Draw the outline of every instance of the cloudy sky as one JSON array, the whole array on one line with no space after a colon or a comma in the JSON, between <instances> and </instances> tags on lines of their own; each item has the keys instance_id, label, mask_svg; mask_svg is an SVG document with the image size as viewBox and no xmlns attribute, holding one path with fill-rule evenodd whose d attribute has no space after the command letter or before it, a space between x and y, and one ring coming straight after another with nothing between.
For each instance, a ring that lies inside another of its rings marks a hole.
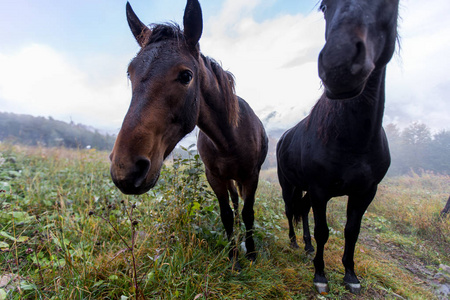
<instances>
[{"instance_id":1,"label":"cloudy sky","mask_svg":"<svg viewBox=\"0 0 450 300\"><path fill-rule=\"evenodd\" d=\"M126 1L118 0L4 0L0 10L0 111L42 116L89 125L110 133L117 133L129 105L131 90L126 74L127 65L139 49L127 25L125 14ZM232 72L236 78L238 94L249 102L268 128L288 128L304 117L322 92L317 72L317 56L324 43L324 19L317 9L317 0L202 0L204 30L201 42L202 53L221 62L224 68ZM388 66L385 124L393 122L403 127L415 121L427 124L433 131L450 130L450 101L446 100L450 92L450 0L421 1L415 0L401 0L399 31L401 38L401 48ZM185 0L129 0L135 11L145 24L172 21L182 23Z\"/></svg>"}]
</instances>

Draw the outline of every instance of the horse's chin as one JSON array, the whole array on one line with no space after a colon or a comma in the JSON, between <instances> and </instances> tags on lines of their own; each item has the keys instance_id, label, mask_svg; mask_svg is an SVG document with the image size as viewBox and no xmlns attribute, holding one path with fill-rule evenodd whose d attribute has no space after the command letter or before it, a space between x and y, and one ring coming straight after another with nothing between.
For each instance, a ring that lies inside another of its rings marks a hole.
<instances>
[{"instance_id":1,"label":"horse's chin","mask_svg":"<svg viewBox=\"0 0 450 300\"><path fill-rule=\"evenodd\" d=\"M320 77L325 88L325 93L328 99L333 100L345 100L354 98L359 96L364 90L371 74L373 70L372 64L370 67L366 68L364 72L359 73L359 76L351 74L347 74L333 70L329 72L325 72L324 70L321 70Z\"/></svg>"},{"instance_id":2,"label":"horse's chin","mask_svg":"<svg viewBox=\"0 0 450 300\"><path fill-rule=\"evenodd\" d=\"M160 172L158 172L158 173L144 181L143 183L138 186L125 186L117 185L120 190L123 194L132 195L141 195L147 192L155 186L159 178L160 174Z\"/></svg>"},{"instance_id":3,"label":"horse's chin","mask_svg":"<svg viewBox=\"0 0 450 300\"><path fill-rule=\"evenodd\" d=\"M363 91L365 87L365 82L362 83L355 88L343 89L342 88L334 89L326 85L325 86L325 94L329 100L345 100L354 98L360 96Z\"/></svg>"},{"instance_id":4,"label":"horse's chin","mask_svg":"<svg viewBox=\"0 0 450 300\"><path fill-rule=\"evenodd\" d=\"M345 100L354 98L358 96L362 93L362 89L352 90L354 91L349 92L345 92L335 93L327 89L326 88L325 92L328 99L333 100Z\"/></svg>"}]
</instances>

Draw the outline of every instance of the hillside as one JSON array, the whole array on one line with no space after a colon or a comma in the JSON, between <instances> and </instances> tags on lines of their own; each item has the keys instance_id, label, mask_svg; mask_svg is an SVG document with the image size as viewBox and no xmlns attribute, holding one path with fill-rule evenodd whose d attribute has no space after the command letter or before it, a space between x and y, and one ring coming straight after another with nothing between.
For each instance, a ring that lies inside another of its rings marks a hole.
<instances>
[{"instance_id":1,"label":"hillside","mask_svg":"<svg viewBox=\"0 0 450 300\"><path fill-rule=\"evenodd\" d=\"M82 124L68 123L56 120L51 117L36 117L28 115L0 112L0 141L7 141L20 144L33 146L37 145L49 147L62 146L69 148L94 148L100 150L108 150L112 149L115 139L114 135L102 134L96 130Z\"/></svg>"}]
</instances>

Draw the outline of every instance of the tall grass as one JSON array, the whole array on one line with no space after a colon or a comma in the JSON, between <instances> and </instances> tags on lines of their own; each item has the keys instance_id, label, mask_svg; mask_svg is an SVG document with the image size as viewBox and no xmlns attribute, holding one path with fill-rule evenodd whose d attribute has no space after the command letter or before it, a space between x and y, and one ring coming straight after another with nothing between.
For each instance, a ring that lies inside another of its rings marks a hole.
<instances>
[{"instance_id":1,"label":"tall grass","mask_svg":"<svg viewBox=\"0 0 450 300\"><path fill-rule=\"evenodd\" d=\"M0 299L270 299L307 299L317 297L312 287L313 269L311 258L302 251L294 251L289 247L286 221L279 185L261 179L255 206L255 238L258 254L257 263L250 263L241 255L239 260L244 269L239 273L231 271L227 253L227 241L220 219L217 201L205 180L203 166L198 156L187 148L191 158L177 159L163 167L158 185L148 193L139 197L122 195L114 186L110 178L107 153L93 150L75 150L22 147L0 144L0 276ZM361 296L350 295L342 286L343 268L340 262L343 250L343 227L345 223L345 202L343 198L333 199L329 205L330 239L325 250L326 269L331 285L331 291L327 298L337 299L396 298L434 298L433 287L425 280L418 282L418 275L409 270L406 259L422 264L432 272L437 272L440 264L450 264L448 254L450 226L448 220L438 217L449 189L449 178L430 174L415 175L389 179L381 185L377 197L366 214L356 255L357 274L362 277L363 291ZM237 228L243 236L244 225Z\"/></svg>"}]
</instances>

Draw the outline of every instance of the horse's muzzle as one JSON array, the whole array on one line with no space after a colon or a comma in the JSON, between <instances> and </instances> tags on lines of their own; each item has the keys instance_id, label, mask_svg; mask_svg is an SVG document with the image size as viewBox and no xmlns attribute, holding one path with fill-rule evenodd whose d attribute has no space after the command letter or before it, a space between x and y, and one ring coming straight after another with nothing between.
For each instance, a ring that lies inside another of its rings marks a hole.
<instances>
[{"instance_id":1,"label":"horse's muzzle","mask_svg":"<svg viewBox=\"0 0 450 300\"><path fill-rule=\"evenodd\" d=\"M337 37L330 38L320 52L318 62L319 75L326 89L326 94L329 99L348 99L356 97L364 90L367 80L374 69L375 65L367 48L368 46L363 39L354 39L346 38L346 34L342 34Z\"/></svg>"},{"instance_id":2,"label":"horse's muzzle","mask_svg":"<svg viewBox=\"0 0 450 300\"><path fill-rule=\"evenodd\" d=\"M145 193L155 185L159 177L159 172L153 176L149 176L151 164L150 160L144 157L139 157L134 163L130 165L126 165L120 161L118 162L112 161L110 171L112 179L115 185L120 189L122 193L127 194L132 194L137 195Z\"/></svg>"}]
</instances>

